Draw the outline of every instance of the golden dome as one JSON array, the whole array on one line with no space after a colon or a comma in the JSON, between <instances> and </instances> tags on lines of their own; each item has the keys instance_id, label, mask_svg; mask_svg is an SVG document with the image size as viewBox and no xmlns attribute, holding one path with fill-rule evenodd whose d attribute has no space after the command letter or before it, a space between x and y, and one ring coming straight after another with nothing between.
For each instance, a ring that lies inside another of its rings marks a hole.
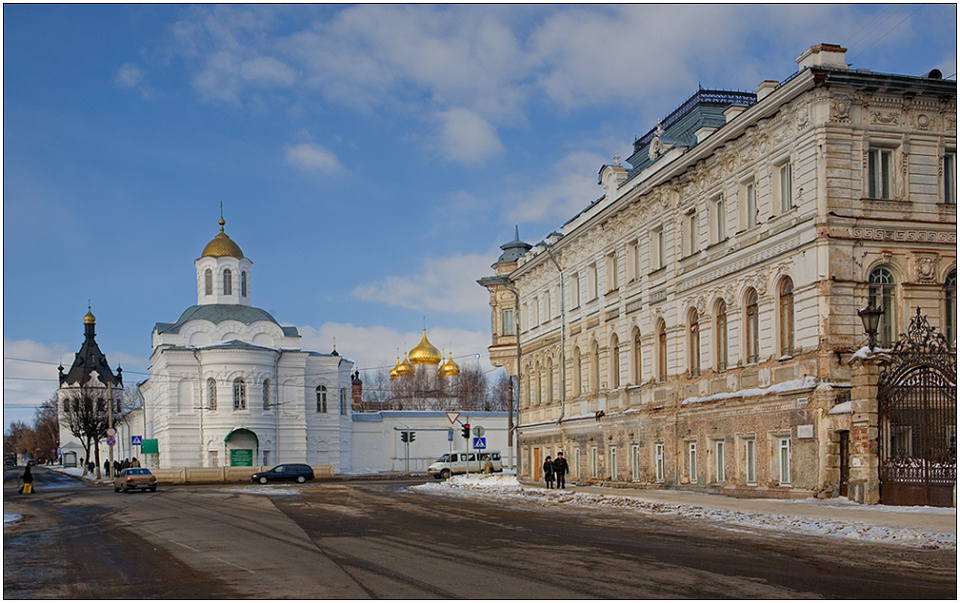
<instances>
[{"instance_id":1,"label":"golden dome","mask_svg":"<svg viewBox=\"0 0 960 603\"><path fill-rule=\"evenodd\" d=\"M451 352L449 359L440 367L439 371L439 375L444 377L449 376L456 376L460 374L460 368L458 364L453 361Z\"/></svg>"},{"instance_id":2,"label":"golden dome","mask_svg":"<svg viewBox=\"0 0 960 603\"><path fill-rule=\"evenodd\" d=\"M398 372L400 368L401 364L400 362L399 355L397 359L397 364L394 368L390 370L390 379L395 381L398 377Z\"/></svg>"},{"instance_id":3,"label":"golden dome","mask_svg":"<svg viewBox=\"0 0 960 603\"><path fill-rule=\"evenodd\" d=\"M411 376L415 375L416 371L415 367L407 357L405 354L403 362L398 365L395 370L396 370L398 376Z\"/></svg>"},{"instance_id":4,"label":"golden dome","mask_svg":"<svg viewBox=\"0 0 960 603\"><path fill-rule=\"evenodd\" d=\"M201 257L233 257L239 259L243 259L244 255L239 246L228 237L224 232L225 219L221 218L219 222L220 226L220 233L211 240L204 249Z\"/></svg>"},{"instance_id":5,"label":"golden dome","mask_svg":"<svg viewBox=\"0 0 960 603\"><path fill-rule=\"evenodd\" d=\"M414 348L409 353L410 362L415 365L437 365L443 360L440 351L427 341L426 332L424 328L424 334L420 343Z\"/></svg>"},{"instance_id":6,"label":"golden dome","mask_svg":"<svg viewBox=\"0 0 960 603\"><path fill-rule=\"evenodd\" d=\"M88 307L88 312L84 317L84 323L87 324L95 324L95 318L89 308Z\"/></svg>"}]
</instances>

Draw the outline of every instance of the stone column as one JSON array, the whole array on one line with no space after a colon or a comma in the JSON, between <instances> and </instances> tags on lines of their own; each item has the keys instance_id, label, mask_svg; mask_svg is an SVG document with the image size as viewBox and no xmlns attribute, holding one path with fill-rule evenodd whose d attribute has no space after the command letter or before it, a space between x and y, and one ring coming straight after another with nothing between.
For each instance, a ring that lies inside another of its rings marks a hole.
<instances>
[{"instance_id":1,"label":"stone column","mask_svg":"<svg viewBox=\"0 0 960 603\"><path fill-rule=\"evenodd\" d=\"M850 435L850 477L848 487L848 498L863 504L878 504L880 500L879 479L879 445L877 388L882 356L876 353L857 354L851 361L852 367L852 386L851 397L853 414Z\"/></svg>"}]
</instances>

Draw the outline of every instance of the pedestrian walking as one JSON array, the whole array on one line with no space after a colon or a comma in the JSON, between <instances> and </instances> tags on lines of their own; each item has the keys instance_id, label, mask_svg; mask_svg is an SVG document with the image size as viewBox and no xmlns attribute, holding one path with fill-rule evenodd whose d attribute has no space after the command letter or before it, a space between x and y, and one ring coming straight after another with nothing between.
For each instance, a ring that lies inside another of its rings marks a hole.
<instances>
[{"instance_id":1,"label":"pedestrian walking","mask_svg":"<svg viewBox=\"0 0 960 603\"><path fill-rule=\"evenodd\" d=\"M133 468L137 468L141 467L139 460L135 457L134 456L129 466Z\"/></svg>"},{"instance_id":2,"label":"pedestrian walking","mask_svg":"<svg viewBox=\"0 0 960 603\"><path fill-rule=\"evenodd\" d=\"M544 474L544 478L546 485L547 489L552 489L554 480L554 464L549 455L548 455L545 460L542 467Z\"/></svg>"},{"instance_id":3,"label":"pedestrian walking","mask_svg":"<svg viewBox=\"0 0 960 603\"><path fill-rule=\"evenodd\" d=\"M569 471L569 466L562 452L558 452L553 464L554 468L554 472L558 488L565 488L565 476Z\"/></svg>"},{"instance_id":4,"label":"pedestrian walking","mask_svg":"<svg viewBox=\"0 0 960 603\"><path fill-rule=\"evenodd\" d=\"M104 477L109 478L110 478L110 465L109 460L105 460L104 463Z\"/></svg>"},{"instance_id":5,"label":"pedestrian walking","mask_svg":"<svg viewBox=\"0 0 960 603\"><path fill-rule=\"evenodd\" d=\"M18 491L22 494L33 494L33 477L30 465L27 465L25 469L24 473L22 477L23 485Z\"/></svg>"}]
</instances>

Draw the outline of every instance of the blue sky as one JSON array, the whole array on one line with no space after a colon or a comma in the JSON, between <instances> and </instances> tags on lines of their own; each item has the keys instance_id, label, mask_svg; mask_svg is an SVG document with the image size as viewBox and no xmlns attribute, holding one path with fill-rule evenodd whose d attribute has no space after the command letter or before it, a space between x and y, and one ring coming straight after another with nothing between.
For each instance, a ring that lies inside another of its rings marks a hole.
<instances>
[{"instance_id":1,"label":"blue sky","mask_svg":"<svg viewBox=\"0 0 960 603\"><path fill-rule=\"evenodd\" d=\"M633 141L702 87L752 91L763 79L783 80L796 70L795 58L813 43L843 44L851 67L920 76L935 68L956 79L956 5L616 5L352 6L4 5L4 38L4 423L32 417L34 407L55 393L58 362L68 366L82 343L88 300L97 319L97 340L113 366L122 364L127 384L146 379L154 323L175 321L196 299L194 262L216 233L222 201L227 233L254 263L251 286L253 303L301 330L303 350L340 351L366 372L394 365L397 356L418 343L425 324L430 341L465 365L477 362L488 370L489 294L477 284L519 226L521 238L535 244L600 195L596 173L615 156L629 157Z\"/></svg>"}]
</instances>

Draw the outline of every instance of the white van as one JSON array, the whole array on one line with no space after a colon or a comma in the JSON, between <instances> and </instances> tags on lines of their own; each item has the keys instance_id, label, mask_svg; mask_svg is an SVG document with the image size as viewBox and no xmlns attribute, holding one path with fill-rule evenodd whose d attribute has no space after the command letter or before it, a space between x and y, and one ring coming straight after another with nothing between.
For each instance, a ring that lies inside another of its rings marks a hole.
<instances>
[{"instance_id":1,"label":"white van","mask_svg":"<svg viewBox=\"0 0 960 603\"><path fill-rule=\"evenodd\" d=\"M503 469L500 451L457 451L443 455L435 462L428 467L428 473L438 479L445 479L454 474L462 474L467 472L468 468L470 473L482 473L485 469L500 473Z\"/></svg>"}]
</instances>

